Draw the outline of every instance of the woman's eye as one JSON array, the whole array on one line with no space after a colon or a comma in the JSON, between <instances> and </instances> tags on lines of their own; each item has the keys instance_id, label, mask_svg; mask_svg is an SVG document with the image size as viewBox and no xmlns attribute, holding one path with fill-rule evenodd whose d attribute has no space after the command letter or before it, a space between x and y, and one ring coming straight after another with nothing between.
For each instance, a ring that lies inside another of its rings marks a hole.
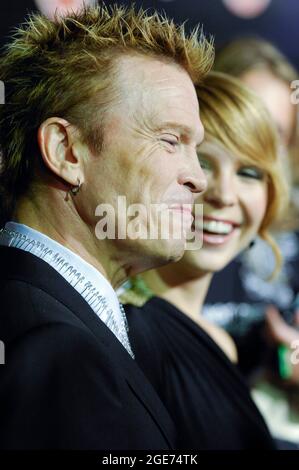
<instances>
[{"instance_id":1,"label":"woman's eye","mask_svg":"<svg viewBox=\"0 0 299 470\"><path fill-rule=\"evenodd\" d=\"M264 178L264 172L261 170L257 168L253 167L243 167L238 170L238 175L242 176L243 177L255 179L259 180L263 180Z\"/></svg>"}]
</instances>

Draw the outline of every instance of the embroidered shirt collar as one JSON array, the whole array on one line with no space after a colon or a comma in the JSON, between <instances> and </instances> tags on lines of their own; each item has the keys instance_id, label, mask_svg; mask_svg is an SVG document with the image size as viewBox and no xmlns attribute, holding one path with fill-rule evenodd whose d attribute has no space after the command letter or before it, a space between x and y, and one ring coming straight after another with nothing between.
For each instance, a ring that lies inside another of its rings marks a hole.
<instances>
[{"instance_id":1,"label":"embroidered shirt collar","mask_svg":"<svg viewBox=\"0 0 299 470\"><path fill-rule=\"evenodd\" d=\"M133 358L134 356L129 342L127 321L123 307L119 302L116 294L108 280L97 270L79 256L64 246L45 235L25 225L13 222L8 222L0 232L0 245L14 247L29 252L45 261L59 273L85 300L96 314L107 326L119 340Z\"/></svg>"}]
</instances>

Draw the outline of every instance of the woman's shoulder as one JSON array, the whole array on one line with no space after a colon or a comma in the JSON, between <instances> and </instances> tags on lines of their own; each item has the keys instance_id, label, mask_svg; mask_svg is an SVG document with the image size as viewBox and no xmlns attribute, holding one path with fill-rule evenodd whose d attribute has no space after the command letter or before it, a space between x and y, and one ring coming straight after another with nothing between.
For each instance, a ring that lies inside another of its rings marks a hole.
<instances>
[{"instance_id":1,"label":"woman's shoulder","mask_svg":"<svg viewBox=\"0 0 299 470\"><path fill-rule=\"evenodd\" d=\"M169 302L164 299L157 297L153 297L141 307L126 306L128 320L131 330L132 336L143 341L145 345L150 342L158 347L161 347L164 351L175 344L185 345L184 350L186 354L189 349L200 348L201 353L205 349L211 354L219 354L224 353L233 363L237 363L237 350L234 342L230 335L221 328L208 321L199 315L197 320L192 319Z\"/></svg>"},{"instance_id":2,"label":"woman's shoulder","mask_svg":"<svg viewBox=\"0 0 299 470\"><path fill-rule=\"evenodd\" d=\"M230 360L231 362L236 364L238 361L238 355L236 345L234 341L230 335L222 328L212 323L201 316L200 316L198 320L199 325L210 337L215 343L224 353Z\"/></svg>"}]
</instances>

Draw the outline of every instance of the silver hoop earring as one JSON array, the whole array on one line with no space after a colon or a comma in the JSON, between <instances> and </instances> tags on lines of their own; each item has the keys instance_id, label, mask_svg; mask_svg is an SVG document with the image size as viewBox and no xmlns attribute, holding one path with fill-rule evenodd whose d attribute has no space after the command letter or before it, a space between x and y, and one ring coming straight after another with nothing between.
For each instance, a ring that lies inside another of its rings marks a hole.
<instances>
[{"instance_id":1,"label":"silver hoop earring","mask_svg":"<svg viewBox=\"0 0 299 470\"><path fill-rule=\"evenodd\" d=\"M82 185L82 183L81 183L79 178L77 178L77 185L70 189L70 192L75 196L77 195L80 190L80 189Z\"/></svg>"}]
</instances>

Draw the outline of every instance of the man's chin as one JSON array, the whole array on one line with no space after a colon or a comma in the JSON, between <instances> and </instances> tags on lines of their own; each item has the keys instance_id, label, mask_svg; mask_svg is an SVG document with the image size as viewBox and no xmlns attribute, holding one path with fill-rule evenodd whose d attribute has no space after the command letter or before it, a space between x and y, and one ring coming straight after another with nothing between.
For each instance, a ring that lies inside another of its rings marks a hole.
<instances>
[{"instance_id":1,"label":"man's chin","mask_svg":"<svg viewBox=\"0 0 299 470\"><path fill-rule=\"evenodd\" d=\"M186 245L186 241L184 240L179 240L175 239L177 240L162 240L160 245L157 249L157 255L160 257L161 263L166 264L179 261L183 256L185 251Z\"/></svg>"},{"instance_id":2,"label":"man's chin","mask_svg":"<svg viewBox=\"0 0 299 470\"><path fill-rule=\"evenodd\" d=\"M183 257L185 250L186 240L139 240L138 247L136 241L135 241L133 250L130 250L131 260L135 258L134 266L132 266L132 271L129 275L135 275L139 273L160 267L167 264L179 261Z\"/></svg>"}]
</instances>

